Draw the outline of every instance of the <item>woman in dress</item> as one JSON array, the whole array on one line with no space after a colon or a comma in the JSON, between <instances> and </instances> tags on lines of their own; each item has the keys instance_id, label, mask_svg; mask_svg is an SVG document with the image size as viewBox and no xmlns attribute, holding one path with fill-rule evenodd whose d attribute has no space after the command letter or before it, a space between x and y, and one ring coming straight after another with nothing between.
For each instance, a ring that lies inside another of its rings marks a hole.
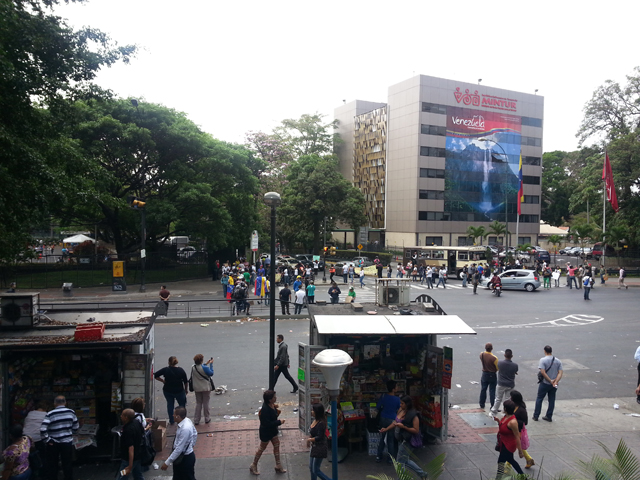
<instances>
[{"instance_id":1,"label":"woman in dress","mask_svg":"<svg viewBox=\"0 0 640 480\"><path fill-rule=\"evenodd\" d=\"M311 446L310 455L310 461L309 465L311 474L311 480L315 480L319 477L324 480L328 480L328 477L320 470L322 460L328 456L328 446L326 434L327 424L324 408L322 404L317 403L312 406L312 416L315 418L310 427L309 432L310 437L307 438L307 446Z\"/></svg>"},{"instance_id":2,"label":"woman in dress","mask_svg":"<svg viewBox=\"0 0 640 480\"><path fill-rule=\"evenodd\" d=\"M182 407L186 407L186 397L188 390L188 381L185 371L180 367L178 367L178 359L174 356L170 356L168 362L168 366L161 369L154 374L155 379L163 383L163 393L167 402L167 409L170 425L174 424L173 414L175 402Z\"/></svg>"},{"instance_id":3,"label":"woman in dress","mask_svg":"<svg viewBox=\"0 0 640 480\"><path fill-rule=\"evenodd\" d=\"M524 455L521 445L518 422L514 414L516 406L512 400L508 400L503 403L505 414L499 422L499 437L500 453L498 459L498 466L496 478L501 479L504 475L504 466L506 462L510 463L514 470L519 474L524 473L514 456L515 451L517 450L521 459Z\"/></svg>"},{"instance_id":4,"label":"woman in dress","mask_svg":"<svg viewBox=\"0 0 640 480\"><path fill-rule=\"evenodd\" d=\"M519 430L521 433L521 440L523 430L525 430L528 423L528 414L526 409L526 405L520 392L512 389L510 396L516 407L514 414L518 422ZM534 459L529 454L522 444L524 456L527 462L525 466L528 469L535 465Z\"/></svg>"},{"instance_id":5,"label":"woman in dress","mask_svg":"<svg viewBox=\"0 0 640 480\"><path fill-rule=\"evenodd\" d=\"M2 480L25 480L29 479L31 475L31 471L29 463L29 456L30 450L34 447L31 438L23 435L23 427L20 425L14 425L10 431L10 439L11 443L2 453L5 465L2 474Z\"/></svg>"},{"instance_id":6,"label":"woman in dress","mask_svg":"<svg viewBox=\"0 0 640 480\"><path fill-rule=\"evenodd\" d=\"M278 417L281 412L277 407L276 400L276 392L272 390L266 390L263 394L263 405L259 413L260 422L259 433L259 437L261 442L255 455L253 463L250 466L250 472L255 475L259 475L258 467L258 463L264 451L270 442L273 446L275 461L276 462L275 469L276 473L286 473L286 470L282 467L280 459L280 441L278 437L278 427L284 424L286 420L279 420Z\"/></svg>"}]
</instances>

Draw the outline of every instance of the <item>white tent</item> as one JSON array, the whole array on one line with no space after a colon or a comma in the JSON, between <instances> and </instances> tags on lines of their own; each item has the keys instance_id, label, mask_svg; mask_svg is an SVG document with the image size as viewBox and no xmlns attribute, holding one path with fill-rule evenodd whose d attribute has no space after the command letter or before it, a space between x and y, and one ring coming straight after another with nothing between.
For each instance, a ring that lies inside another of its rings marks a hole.
<instances>
[{"instance_id":1,"label":"white tent","mask_svg":"<svg viewBox=\"0 0 640 480\"><path fill-rule=\"evenodd\" d=\"M62 240L63 243L82 243L86 241L90 241L94 243L95 243L95 240L87 236L82 234L78 234L70 237L68 237Z\"/></svg>"}]
</instances>

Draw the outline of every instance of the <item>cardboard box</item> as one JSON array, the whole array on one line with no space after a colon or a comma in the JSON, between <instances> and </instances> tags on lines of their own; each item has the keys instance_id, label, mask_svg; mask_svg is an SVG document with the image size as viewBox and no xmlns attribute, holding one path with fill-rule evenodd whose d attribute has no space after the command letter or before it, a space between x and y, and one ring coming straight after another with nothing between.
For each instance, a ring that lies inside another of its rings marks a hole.
<instances>
[{"instance_id":1,"label":"cardboard box","mask_svg":"<svg viewBox=\"0 0 640 480\"><path fill-rule=\"evenodd\" d=\"M157 428L152 428L153 442L153 446L157 453L162 452L164 444L166 443L166 428L161 426L155 427Z\"/></svg>"}]
</instances>

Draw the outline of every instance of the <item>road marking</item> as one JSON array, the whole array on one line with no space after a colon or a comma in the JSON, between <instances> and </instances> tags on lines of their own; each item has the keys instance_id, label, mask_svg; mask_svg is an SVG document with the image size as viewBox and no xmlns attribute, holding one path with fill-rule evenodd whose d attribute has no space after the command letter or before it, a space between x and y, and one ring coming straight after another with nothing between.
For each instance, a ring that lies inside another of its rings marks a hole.
<instances>
[{"instance_id":1,"label":"road marking","mask_svg":"<svg viewBox=\"0 0 640 480\"><path fill-rule=\"evenodd\" d=\"M556 319L547 321L516 325L507 325L483 327L475 327L475 329L511 328L527 328L542 327L546 328L551 327L568 327L589 325L603 321L604 317L580 314L573 314Z\"/></svg>"}]
</instances>

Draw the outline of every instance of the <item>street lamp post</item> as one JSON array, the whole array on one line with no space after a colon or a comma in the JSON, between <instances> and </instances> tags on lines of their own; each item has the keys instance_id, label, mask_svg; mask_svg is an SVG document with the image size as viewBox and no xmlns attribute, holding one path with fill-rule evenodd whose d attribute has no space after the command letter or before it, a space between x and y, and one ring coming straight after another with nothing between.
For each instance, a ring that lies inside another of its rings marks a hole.
<instances>
[{"instance_id":1,"label":"street lamp post","mask_svg":"<svg viewBox=\"0 0 640 480\"><path fill-rule=\"evenodd\" d=\"M281 203L281 195L275 192L269 192L264 195L264 201L266 205L271 207L271 220L270 261L269 277L270 287L270 320L269 337L270 341L269 354L269 387L271 390L274 386L274 378L275 374L273 365L275 354L275 293L276 289L275 282L275 264L276 210Z\"/></svg>"},{"instance_id":2,"label":"street lamp post","mask_svg":"<svg viewBox=\"0 0 640 480\"><path fill-rule=\"evenodd\" d=\"M326 283L326 267L327 269L326 262L326 224L327 218L325 215L324 219L323 232L323 256L324 254L323 261L323 283Z\"/></svg>"},{"instance_id":3,"label":"street lamp post","mask_svg":"<svg viewBox=\"0 0 640 480\"><path fill-rule=\"evenodd\" d=\"M509 188L505 187L505 228L506 230L505 235L506 239L505 244L505 251L508 252L510 244L509 238L508 219L508 198ZM491 139L483 137L484 138L479 138L479 141L490 142L494 144L499 147L502 151L508 165L508 156L506 152L502 146L497 142ZM518 240L516 237L516 244Z\"/></svg>"},{"instance_id":4,"label":"street lamp post","mask_svg":"<svg viewBox=\"0 0 640 480\"><path fill-rule=\"evenodd\" d=\"M327 349L322 351L316 356L312 362L315 366L319 367L323 374L327 388L329 392L331 403L331 428L332 450L332 480L338 480L338 436L337 419L338 415L337 408L337 401L340 391L340 385L341 379L346 368L353 363L353 359L347 353L342 350L334 349Z\"/></svg>"}]
</instances>

